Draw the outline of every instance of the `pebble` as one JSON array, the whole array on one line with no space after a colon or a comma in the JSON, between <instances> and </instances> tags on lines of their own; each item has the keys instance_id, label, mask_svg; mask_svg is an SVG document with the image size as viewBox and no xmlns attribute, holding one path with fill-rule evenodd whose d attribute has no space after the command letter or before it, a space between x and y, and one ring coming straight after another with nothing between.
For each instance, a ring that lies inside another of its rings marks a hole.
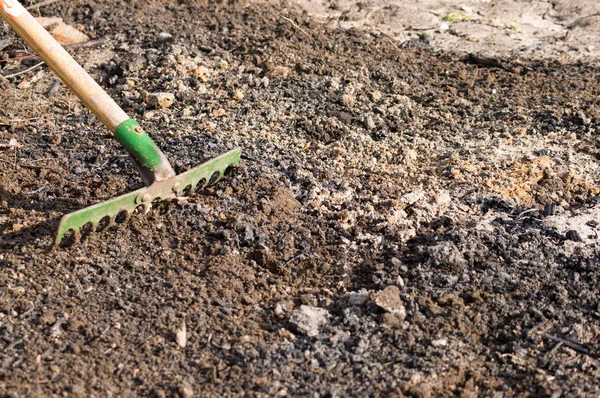
<instances>
[{"instance_id":1,"label":"pebble","mask_svg":"<svg viewBox=\"0 0 600 398\"><path fill-rule=\"evenodd\" d=\"M199 84L196 90L198 94L203 95L208 93L208 89L205 84Z\"/></svg>"},{"instance_id":2,"label":"pebble","mask_svg":"<svg viewBox=\"0 0 600 398\"><path fill-rule=\"evenodd\" d=\"M405 204L412 205L416 203L425 197L423 193L418 191L416 191L403 195L400 199L400 201Z\"/></svg>"},{"instance_id":3,"label":"pebble","mask_svg":"<svg viewBox=\"0 0 600 398\"><path fill-rule=\"evenodd\" d=\"M329 316L330 316L328 311L324 309L305 305L301 305L298 309L294 310L289 320L290 323L295 326L296 330L301 333L305 334L310 337L318 335L320 328L327 323Z\"/></svg>"},{"instance_id":4,"label":"pebble","mask_svg":"<svg viewBox=\"0 0 600 398\"><path fill-rule=\"evenodd\" d=\"M303 294L299 296L301 303L307 305L316 306L316 300L312 294L310 294L306 293L308 294Z\"/></svg>"},{"instance_id":5,"label":"pebble","mask_svg":"<svg viewBox=\"0 0 600 398\"><path fill-rule=\"evenodd\" d=\"M214 110L211 115L214 117L221 117L225 115L225 110L221 108Z\"/></svg>"},{"instance_id":6,"label":"pebble","mask_svg":"<svg viewBox=\"0 0 600 398\"><path fill-rule=\"evenodd\" d=\"M169 40L173 38L173 35L167 32L162 32L158 35L161 40Z\"/></svg>"},{"instance_id":7,"label":"pebble","mask_svg":"<svg viewBox=\"0 0 600 398\"><path fill-rule=\"evenodd\" d=\"M451 201L451 197L449 193L445 191L442 191L435 196L436 203L439 205L445 205L450 203Z\"/></svg>"},{"instance_id":8,"label":"pebble","mask_svg":"<svg viewBox=\"0 0 600 398\"><path fill-rule=\"evenodd\" d=\"M222 71L226 71L229 67L229 63L225 60L221 60L219 63L219 69Z\"/></svg>"},{"instance_id":9,"label":"pebble","mask_svg":"<svg viewBox=\"0 0 600 398\"><path fill-rule=\"evenodd\" d=\"M275 316L281 319L282 318L285 316L285 312L283 307L280 302L275 305L274 312Z\"/></svg>"},{"instance_id":10,"label":"pebble","mask_svg":"<svg viewBox=\"0 0 600 398\"><path fill-rule=\"evenodd\" d=\"M388 286L383 290L376 294L374 300L375 304L384 310L389 313L397 316L403 319L406 315L406 310L404 306L400 297L400 293L399 289L395 286Z\"/></svg>"},{"instance_id":11,"label":"pebble","mask_svg":"<svg viewBox=\"0 0 600 398\"><path fill-rule=\"evenodd\" d=\"M148 105L159 108L167 108L174 104L175 98L174 94L165 92L161 92L157 93L148 93Z\"/></svg>"},{"instance_id":12,"label":"pebble","mask_svg":"<svg viewBox=\"0 0 600 398\"><path fill-rule=\"evenodd\" d=\"M85 387L81 385L75 384L76 385L72 385L71 388L70 388L73 395L74 396L78 397L82 397L86 396L86 392Z\"/></svg>"},{"instance_id":13,"label":"pebble","mask_svg":"<svg viewBox=\"0 0 600 398\"><path fill-rule=\"evenodd\" d=\"M244 93L240 90L236 90L234 93L232 98L237 101L239 101L243 99L244 97Z\"/></svg>"},{"instance_id":14,"label":"pebble","mask_svg":"<svg viewBox=\"0 0 600 398\"><path fill-rule=\"evenodd\" d=\"M340 88L340 83L338 79L334 78L332 78L329 83L331 88L333 88L335 90L339 90Z\"/></svg>"},{"instance_id":15,"label":"pebble","mask_svg":"<svg viewBox=\"0 0 600 398\"><path fill-rule=\"evenodd\" d=\"M207 83L210 75L210 71L205 67L203 66L199 66L195 71L195 76L203 83Z\"/></svg>"},{"instance_id":16,"label":"pebble","mask_svg":"<svg viewBox=\"0 0 600 398\"><path fill-rule=\"evenodd\" d=\"M180 385L180 386L179 390L180 394L183 398L191 398L195 396L194 391L192 387L189 382L185 381Z\"/></svg>"},{"instance_id":17,"label":"pebble","mask_svg":"<svg viewBox=\"0 0 600 398\"><path fill-rule=\"evenodd\" d=\"M369 299L369 295L367 291L363 289L364 290L362 290L358 292L353 292L349 294L348 299L348 304L352 306L361 306L366 303Z\"/></svg>"},{"instance_id":18,"label":"pebble","mask_svg":"<svg viewBox=\"0 0 600 398\"><path fill-rule=\"evenodd\" d=\"M376 90L372 92L371 95L372 100L375 102L379 101L382 97L382 93L378 90Z\"/></svg>"},{"instance_id":19,"label":"pebble","mask_svg":"<svg viewBox=\"0 0 600 398\"><path fill-rule=\"evenodd\" d=\"M181 348L185 348L187 343L187 333L186 326L185 322L184 322L181 327L181 328L177 330L176 335L176 342Z\"/></svg>"},{"instance_id":20,"label":"pebble","mask_svg":"<svg viewBox=\"0 0 600 398\"><path fill-rule=\"evenodd\" d=\"M343 105L349 108L353 108L356 102L356 100L354 96L347 94L345 94L341 96L341 101Z\"/></svg>"},{"instance_id":21,"label":"pebble","mask_svg":"<svg viewBox=\"0 0 600 398\"><path fill-rule=\"evenodd\" d=\"M289 67L282 66L278 65L273 69L272 74L273 76L277 76L285 78L286 77L290 74L291 70Z\"/></svg>"},{"instance_id":22,"label":"pebble","mask_svg":"<svg viewBox=\"0 0 600 398\"><path fill-rule=\"evenodd\" d=\"M365 123L368 130L372 130L376 128L376 125L371 115L368 115L366 118L366 119Z\"/></svg>"}]
</instances>

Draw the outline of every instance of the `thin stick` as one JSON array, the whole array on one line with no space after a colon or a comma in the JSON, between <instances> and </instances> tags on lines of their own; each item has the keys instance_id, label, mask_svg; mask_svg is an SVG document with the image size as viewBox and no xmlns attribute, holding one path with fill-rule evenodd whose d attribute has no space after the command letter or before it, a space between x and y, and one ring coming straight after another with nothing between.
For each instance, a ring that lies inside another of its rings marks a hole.
<instances>
[{"instance_id":1,"label":"thin stick","mask_svg":"<svg viewBox=\"0 0 600 398\"><path fill-rule=\"evenodd\" d=\"M85 42L72 44L70 45L65 45L64 48L67 49L73 49L85 47L91 47L96 45L103 44L109 42L108 38L104 37L99 39L91 40Z\"/></svg>"},{"instance_id":2,"label":"thin stick","mask_svg":"<svg viewBox=\"0 0 600 398\"><path fill-rule=\"evenodd\" d=\"M308 33L299 26L294 22L290 19L282 15L280 15L281 17L290 23L296 28L306 35L308 38L314 41L314 38Z\"/></svg>"},{"instance_id":3,"label":"thin stick","mask_svg":"<svg viewBox=\"0 0 600 398\"><path fill-rule=\"evenodd\" d=\"M36 4L25 7L28 10L52 4L61 0L45 0Z\"/></svg>"},{"instance_id":4,"label":"thin stick","mask_svg":"<svg viewBox=\"0 0 600 398\"><path fill-rule=\"evenodd\" d=\"M90 47L106 43L109 41L107 38L102 38L100 39L92 40L85 42L62 46L66 49L75 49L79 48ZM10 58L6 59L1 59L0 62L6 62L10 61L28 59L35 58L39 59L39 55L28 52L24 52L26 55L19 57Z\"/></svg>"},{"instance_id":5,"label":"thin stick","mask_svg":"<svg viewBox=\"0 0 600 398\"><path fill-rule=\"evenodd\" d=\"M0 121L0 125L5 126L10 126L15 123L19 123L28 122L28 123L32 121L41 119L41 117L33 117L35 118L21 119L1 120Z\"/></svg>"},{"instance_id":6,"label":"thin stick","mask_svg":"<svg viewBox=\"0 0 600 398\"><path fill-rule=\"evenodd\" d=\"M35 58L40 58L36 55L28 55L26 56L18 57L3 59L0 60L0 62L6 62L18 60L28 59Z\"/></svg>"},{"instance_id":7,"label":"thin stick","mask_svg":"<svg viewBox=\"0 0 600 398\"><path fill-rule=\"evenodd\" d=\"M592 354L589 349L582 345L559 337L547 334L546 333L545 337L558 343L562 343L563 345L568 347L579 353L580 353L593 356L593 352Z\"/></svg>"},{"instance_id":8,"label":"thin stick","mask_svg":"<svg viewBox=\"0 0 600 398\"><path fill-rule=\"evenodd\" d=\"M11 75L3 76L5 79L16 77L22 75L31 71L39 67L45 63L43 61L39 63L30 68L27 69Z\"/></svg>"}]
</instances>

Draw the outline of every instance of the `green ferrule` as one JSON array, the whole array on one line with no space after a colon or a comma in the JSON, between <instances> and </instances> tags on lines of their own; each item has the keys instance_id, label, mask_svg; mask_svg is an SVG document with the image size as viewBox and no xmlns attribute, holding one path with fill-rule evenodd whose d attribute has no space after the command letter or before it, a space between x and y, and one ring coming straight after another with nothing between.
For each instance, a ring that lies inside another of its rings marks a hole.
<instances>
[{"instance_id":1,"label":"green ferrule","mask_svg":"<svg viewBox=\"0 0 600 398\"><path fill-rule=\"evenodd\" d=\"M134 119L129 119L117 127L117 128L114 134L117 141L121 143L135 158L142 166L152 169L159 165L161 161L160 150L154 141L148 136Z\"/></svg>"}]
</instances>

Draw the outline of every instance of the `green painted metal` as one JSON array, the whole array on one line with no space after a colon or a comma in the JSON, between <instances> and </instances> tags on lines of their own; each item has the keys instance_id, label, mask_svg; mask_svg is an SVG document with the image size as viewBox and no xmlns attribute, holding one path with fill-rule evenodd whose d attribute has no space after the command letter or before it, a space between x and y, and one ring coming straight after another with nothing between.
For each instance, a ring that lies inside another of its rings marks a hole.
<instances>
[{"instance_id":1,"label":"green painted metal","mask_svg":"<svg viewBox=\"0 0 600 398\"><path fill-rule=\"evenodd\" d=\"M134 119L129 119L118 126L114 134L116 139L129 151L141 165L150 169L151 169L159 165L161 161L160 150L154 141L148 136Z\"/></svg>"},{"instance_id":2,"label":"green painted metal","mask_svg":"<svg viewBox=\"0 0 600 398\"><path fill-rule=\"evenodd\" d=\"M214 173L219 173L218 178L222 176L226 168L239 163L241 153L240 149L235 149L208 161L197 167L172 178L135 191L80 210L66 215L61 219L55 240L54 247L58 246L67 232L72 229L77 236L86 224L91 223L95 230L99 225L101 220L108 216L112 223L119 213L126 211L129 215L139 206L144 206L148 209L155 199L165 200L170 198L174 195L180 196L186 187L190 186L192 192L203 179L207 185Z\"/></svg>"}]
</instances>

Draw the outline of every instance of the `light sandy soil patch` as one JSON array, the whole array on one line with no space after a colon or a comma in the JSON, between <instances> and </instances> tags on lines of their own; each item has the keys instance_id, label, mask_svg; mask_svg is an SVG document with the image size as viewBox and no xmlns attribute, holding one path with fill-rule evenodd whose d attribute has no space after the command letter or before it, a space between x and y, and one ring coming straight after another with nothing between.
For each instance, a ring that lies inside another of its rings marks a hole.
<instances>
[{"instance_id":1,"label":"light sandy soil patch","mask_svg":"<svg viewBox=\"0 0 600 398\"><path fill-rule=\"evenodd\" d=\"M600 54L600 2L587 0L468 0L464 1L450 0L375 0L360 2L345 0L295 0L298 4L312 16L327 22L330 27L357 28L381 31L402 43L409 41L427 40L435 48L462 53L475 53L487 56L517 56L527 58L542 58L559 59L562 63L572 59L590 58L597 59Z\"/></svg>"}]
</instances>

